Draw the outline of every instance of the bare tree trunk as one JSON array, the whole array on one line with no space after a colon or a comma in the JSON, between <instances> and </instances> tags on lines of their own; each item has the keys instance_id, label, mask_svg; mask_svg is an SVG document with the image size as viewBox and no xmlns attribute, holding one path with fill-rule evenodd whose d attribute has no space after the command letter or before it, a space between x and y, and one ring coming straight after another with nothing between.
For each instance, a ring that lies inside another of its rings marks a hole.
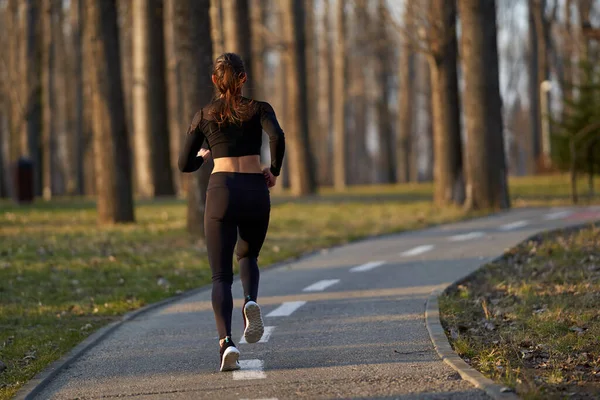
<instances>
[{"instance_id":1,"label":"bare tree trunk","mask_svg":"<svg viewBox=\"0 0 600 400\"><path fill-rule=\"evenodd\" d=\"M44 41L43 45L42 60L42 115L43 120L42 127L42 171L43 199L50 200L52 196L52 179L53 175L52 150L52 145L54 138L53 106L55 103L55 99L53 79L54 61L54 46L52 24L53 9L56 5L54 0L43 0L42 13L42 37Z\"/></svg>"},{"instance_id":2,"label":"bare tree trunk","mask_svg":"<svg viewBox=\"0 0 600 400\"><path fill-rule=\"evenodd\" d=\"M289 153L290 181L292 194L298 196L311 194L316 191L312 155L310 151L310 145L308 121L308 106L305 30L304 32L305 20L304 0L285 0L282 14L287 46L286 57L288 61L287 82L289 114L288 115L287 136L289 143Z\"/></svg>"},{"instance_id":3,"label":"bare tree trunk","mask_svg":"<svg viewBox=\"0 0 600 400\"><path fill-rule=\"evenodd\" d=\"M324 9L321 20L320 31L318 36L319 42L319 73L318 77L319 81L318 88L319 128L321 140L316 153L317 161L317 177L319 185L329 185L332 183L331 168L331 148L330 143L331 139L332 119L332 79L333 75L332 70L332 53L330 19L330 0L324 1Z\"/></svg>"},{"instance_id":4,"label":"bare tree trunk","mask_svg":"<svg viewBox=\"0 0 600 400\"><path fill-rule=\"evenodd\" d=\"M136 191L141 197L150 198L154 196L154 181L152 164L153 160L152 147L152 139L154 132L151 127L152 123L150 120L152 111L149 98L155 94L150 86L155 84L150 76L150 64L156 61L151 59L151 52L157 50L150 39L150 33L155 27L151 26L150 13L154 11L150 0L132 0L131 6L132 20L132 47L133 89L132 94L133 130L132 134L133 140L133 156L135 167L135 183Z\"/></svg>"},{"instance_id":5,"label":"bare tree trunk","mask_svg":"<svg viewBox=\"0 0 600 400\"><path fill-rule=\"evenodd\" d=\"M183 184L187 182L179 171L177 166L177 162L180 151L182 137L186 124L185 120L187 116L184 116L182 112L183 105L182 92L181 61L180 56L177 51L175 40L176 36L174 23L175 21L173 2L166 0L164 6L164 23L165 37L166 77L167 107L171 169L174 183L178 195L182 195L187 191Z\"/></svg>"},{"instance_id":6,"label":"bare tree trunk","mask_svg":"<svg viewBox=\"0 0 600 400\"><path fill-rule=\"evenodd\" d=\"M150 197L174 194L169 153L165 94L166 96L164 62L165 63L162 15L162 0L134 0L132 4L133 10L133 23L132 27L133 39L133 95L134 149L138 192L145 197Z\"/></svg>"},{"instance_id":7,"label":"bare tree trunk","mask_svg":"<svg viewBox=\"0 0 600 400\"><path fill-rule=\"evenodd\" d=\"M82 61L81 59L82 72L81 76L82 82L82 144L82 156L85 161L83 168L84 181L83 190L87 196L96 196L96 180L94 148L93 107L92 76L92 71L85 67L87 62L91 59L91 51L87 45L88 28L86 25L86 11L84 8L85 0L79 0L80 9L81 37L82 41L81 51Z\"/></svg>"},{"instance_id":8,"label":"bare tree trunk","mask_svg":"<svg viewBox=\"0 0 600 400\"><path fill-rule=\"evenodd\" d=\"M318 97L317 101L319 112L318 120L319 120L320 143L315 154L316 158L317 172L317 180L319 185L331 185L331 148L330 144L331 136L331 105L330 107L332 92L331 87L332 73L331 50L330 10L329 0L324 2L324 8L319 26L319 33L317 37L319 41L318 47L319 53L318 68L319 72Z\"/></svg>"},{"instance_id":9,"label":"bare tree trunk","mask_svg":"<svg viewBox=\"0 0 600 400\"><path fill-rule=\"evenodd\" d=\"M41 113L40 90L41 78L40 41L41 33L39 28L40 14L39 2L35 0L24 0L19 3L20 44L19 60L20 80L19 85L20 89L19 102L23 104L20 114L20 155L30 159L36 165L34 180L35 193L41 194L40 171L39 133L41 129Z\"/></svg>"},{"instance_id":10,"label":"bare tree trunk","mask_svg":"<svg viewBox=\"0 0 600 400\"><path fill-rule=\"evenodd\" d=\"M424 116L422 123L422 145L423 155L427 162L422 174L418 176L418 181L433 181L433 121L432 98L431 71L428 64L428 59L427 55L422 54L420 58L420 66L421 78L420 82L421 86L422 112ZM418 172L418 160L416 160L414 169Z\"/></svg>"},{"instance_id":11,"label":"bare tree trunk","mask_svg":"<svg viewBox=\"0 0 600 400\"><path fill-rule=\"evenodd\" d=\"M412 43L405 42L402 47L399 65L399 90L398 97L399 101L397 142L396 146L397 168L396 176L399 183L405 183L410 181L411 173L411 152L412 146L411 139L414 121L413 114L414 93L415 63L415 57L412 47ZM404 24L407 30L414 30L414 24L411 6L407 3L405 7L404 18Z\"/></svg>"},{"instance_id":12,"label":"bare tree trunk","mask_svg":"<svg viewBox=\"0 0 600 400\"><path fill-rule=\"evenodd\" d=\"M4 152L6 142L5 140L6 136L6 132L4 128L5 122L5 116L3 112L5 110L0 110L0 198L5 198L9 197L6 179L7 173L7 166L5 162Z\"/></svg>"},{"instance_id":13,"label":"bare tree trunk","mask_svg":"<svg viewBox=\"0 0 600 400\"><path fill-rule=\"evenodd\" d=\"M77 194L84 195L84 158L83 156L85 147L84 130L83 91L84 84L82 66L83 61L82 46L82 19L83 7L82 0L71 0L70 8L71 16L71 44L73 48L72 63L72 68L73 78L75 83L71 91L71 106L73 113L73 129L72 133L75 151L76 184L77 190Z\"/></svg>"},{"instance_id":14,"label":"bare tree trunk","mask_svg":"<svg viewBox=\"0 0 600 400\"><path fill-rule=\"evenodd\" d=\"M216 58L224 52L225 45L224 40L223 23L223 19L222 17L223 13L222 0L210 0L211 34L213 45L213 58L217 59Z\"/></svg>"},{"instance_id":15,"label":"bare tree trunk","mask_svg":"<svg viewBox=\"0 0 600 400\"><path fill-rule=\"evenodd\" d=\"M265 65L264 67L265 55L265 42L262 33L266 23L266 16L267 8L264 0L253 0L250 7L251 31L251 40L252 38L251 49L252 53L251 55L253 79L254 84L253 87L255 99L265 100L264 79Z\"/></svg>"},{"instance_id":16,"label":"bare tree trunk","mask_svg":"<svg viewBox=\"0 0 600 400\"><path fill-rule=\"evenodd\" d=\"M370 160L366 151L367 113L368 109L367 88L367 77L366 70L373 65L368 64L371 59L367 43L370 43L369 30L369 14L368 5L365 0L358 0L354 3L353 12L354 16L353 25L355 26L352 44L350 71L352 85L351 96L353 127L350 132L352 137L349 141L349 183L354 184L364 183L368 173L371 169ZM322 141L318 140L317 152Z\"/></svg>"},{"instance_id":17,"label":"bare tree trunk","mask_svg":"<svg viewBox=\"0 0 600 400\"><path fill-rule=\"evenodd\" d=\"M346 31L345 0L337 0L336 7L336 41L334 58L333 89L334 96L333 113L333 173L334 187L338 190L345 190L347 182L346 170L347 168L346 155L347 151L346 142L347 127L346 124L347 80L346 50L347 46L346 39Z\"/></svg>"},{"instance_id":18,"label":"bare tree trunk","mask_svg":"<svg viewBox=\"0 0 600 400\"><path fill-rule=\"evenodd\" d=\"M461 20L462 32L460 46L465 83L464 99L465 119L467 135L467 206L472 209L504 209L510 206L506 176L500 91L499 84L495 0L459 0L458 4Z\"/></svg>"},{"instance_id":19,"label":"bare tree trunk","mask_svg":"<svg viewBox=\"0 0 600 400\"><path fill-rule=\"evenodd\" d=\"M540 53L539 46L543 47L543 43L539 43L538 37L536 20L535 16L536 0L528 0L529 14L529 47L528 51L529 55L529 78L530 104L529 108L531 115L531 152L528 156L527 173L531 175L536 174L541 151L541 130L540 97L539 84L540 64L539 59Z\"/></svg>"},{"instance_id":20,"label":"bare tree trunk","mask_svg":"<svg viewBox=\"0 0 600 400\"><path fill-rule=\"evenodd\" d=\"M60 1L54 9L55 14L53 24L53 36L55 44L54 48L55 54L54 82L55 102L55 132L56 138L52 152L54 159L55 171L54 187L55 193L71 195L75 193L75 184L74 167L72 161L75 155L70 153L69 138L71 134L69 131L68 116L68 98L69 88L71 83L68 74L69 66L68 61L66 41L64 30L64 12Z\"/></svg>"},{"instance_id":21,"label":"bare tree trunk","mask_svg":"<svg viewBox=\"0 0 600 400\"><path fill-rule=\"evenodd\" d=\"M128 137L129 142L132 147L132 154L135 154L135 145L133 115L133 87L134 83L133 76L133 36L132 31L134 15L133 14L133 4L132 0L117 0L119 24L120 30L120 51L122 74L123 87ZM132 166L133 187L134 193L138 194L137 181L135 178L137 175L137 168L134 157L132 161Z\"/></svg>"},{"instance_id":22,"label":"bare tree trunk","mask_svg":"<svg viewBox=\"0 0 600 400\"><path fill-rule=\"evenodd\" d=\"M211 36L210 0L165 0L166 16L173 19L165 24L173 26L174 51L180 61L180 74L186 81L182 86L181 109L186 128L195 114L201 106L209 102L212 96L211 76L213 51ZM201 239L204 235L204 215L206 186L210 173L211 165L204 165L198 172L188 175L188 187L187 228L192 237ZM184 135L186 131L182 131L179 135Z\"/></svg>"},{"instance_id":23,"label":"bare tree trunk","mask_svg":"<svg viewBox=\"0 0 600 400\"><path fill-rule=\"evenodd\" d=\"M322 134L319 130L318 109L318 89L319 77L317 45L316 25L315 20L315 0L305 0L305 17L306 46L305 50L306 56L307 85L308 107L307 112L309 136L311 145L311 153L314 164L314 168L317 172L321 167L317 154L319 145L322 145L321 141Z\"/></svg>"},{"instance_id":24,"label":"bare tree trunk","mask_svg":"<svg viewBox=\"0 0 600 400\"><path fill-rule=\"evenodd\" d=\"M460 106L457 67L458 46L456 36L456 5L453 1L435 0L430 8L429 16L432 28L429 45L433 53L429 58L431 74L433 130L434 194L434 203L440 206L454 204L462 204L465 196L464 185L461 135Z\"/></svg>"},{"instance_id":25,"label":"bare tree trunk","mask_svg":"<svg viewBox=\"0 0 600 400\"><path fill-rule=\"evenodd\" d=\"M250 18L248 0L221 0L223 9L223 20L225 52L232 52L241 56L243 60L248 77L248 81L244 86L245 95L251 98L255 97L254 90L256 83L254 80L252 54L252 38L250 26Z\"/></svg>"},{"instance_id":26,"label":"bare tree trunk","mask_svg":"<svg viewBox=\"0 0 600 400\"><path fill-rule=\"evenodd\" d=\"M542 102L540 89L543 82L550 79L549 57L550 49L550 29L548 20L545 15L546 4L546 0L530 0L529 6L530 11L533 15L529 22L533 22L536 45L532 46L537 50L537 56L535 57L537 62L537 68L535 88L531 88L533 95L533 90L537 91L538 108L537 122L539 129L539 135L533 144L537 147L537 156L533 161L537 172L548 160L542 159L542 134L544 133L541 128L544 123L544 119L548 118L541 106ZM550 104L550 95L546 92L545 97L546 104Z\"/></svg>"},{"instance_id":27,"label":"bare tree trunk","mask_svg":"<svg viewBox=\"0 0 600 400\"><path fill-rule=\"evenodd\" d=\"M391 120L389 98L390 100L390 88L388 83L392 65L390 57L391 39L387 31L389 16L387 8L384 0L379 0L377 7L376 29L375 46L377 52L376 63L375 76L379 86L379 95L376 101L376 111L378 127L379 143L379 166L382 174L383 182L388 183L395 182L397 178L394 160L394 135ZM400 101L410 101L409 98L401 98ZM405 86L406 81L400 83ZM411 112L408 119L412 118ZM412 87L407 88L412 91Z\"/></svg>"},{"instance_id":28,"label":"bare tree trunk","mask_svg":"<svg viewBox=\"0 0 600 400\"><path fill-rule=\"evenodd\" d=\"M94 157L96 169L96 176L98 223L105 224L134 221L134 214L132 190L130 156L121 77L121 64L119 50L119 33L115 0L104 0L100 2L91 2L86 4L86 39L89 52L85 68L91 70L91 81L93 100Z\"/></svg>"}]
</instances>

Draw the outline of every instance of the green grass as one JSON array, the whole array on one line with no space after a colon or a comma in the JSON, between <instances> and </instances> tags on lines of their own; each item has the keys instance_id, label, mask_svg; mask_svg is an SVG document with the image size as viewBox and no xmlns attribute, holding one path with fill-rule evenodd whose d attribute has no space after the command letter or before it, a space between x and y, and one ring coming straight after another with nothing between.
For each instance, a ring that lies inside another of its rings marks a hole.
<instances>
[{"instance_id":1,"label":"green grass","mask_svg":"<svg viewBox=\"0 0 600 400\"><path fill-rule=\"evenodd\" d=\"M8 367L0 376L0 399L9 399L24 382L65 353L95 330L127 312L187 290L204 285L211 280L204 245L190 241L185 231L185 201L168 199L138 202L136 206L137 223L98 229L93 201L86 199L64 199L37 202L31 206L17 206L7 201L0 201L0 358ZM453 208L441 210L431 207L432 184L354 186L344 193L337 193L327 188L322 189L319 196L294 200L285 192L274 196L271 227L259 261L264 266L308 252L369 236L420 228L433 224L453 221L475 215ZM568 201L568 177L560 177L511 180L511 193L517 205L563 204Z\"/></svg>"},{"instance_id":2,"label":"green grass","mask_svg":"<svg viewBox=\"0 0 600 400\"><path fill-rule=\"evenodd\" d=\"M455 351L486 376L515 388L520 396L525 399L592 398L600 392L600 273L600 226L591 226L578 232L560 232L546 237L540 242L529 242L509 251L504 259L483 268L472 277L440 298L440 306L442 321Z\"/></svg>"}]
</instances>

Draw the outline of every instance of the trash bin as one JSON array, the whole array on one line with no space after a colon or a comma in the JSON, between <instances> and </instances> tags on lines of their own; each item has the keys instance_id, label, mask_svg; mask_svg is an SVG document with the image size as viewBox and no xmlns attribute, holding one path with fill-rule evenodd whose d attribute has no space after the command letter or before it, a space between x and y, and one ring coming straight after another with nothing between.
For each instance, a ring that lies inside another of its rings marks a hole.
<instances>
[{"instance_id":1,"label":"trash bin","mask_svg":"<svg viewBox=\"0 0 600 400\"><path fill-rule=\"evenodd\" d=\"M14 192L14 197L17 203L31 203L34 199L34 178L33 163L29 158L21 157L16 163L14 170L14 178L13 182Z\"/></svg>"}]
</instances>

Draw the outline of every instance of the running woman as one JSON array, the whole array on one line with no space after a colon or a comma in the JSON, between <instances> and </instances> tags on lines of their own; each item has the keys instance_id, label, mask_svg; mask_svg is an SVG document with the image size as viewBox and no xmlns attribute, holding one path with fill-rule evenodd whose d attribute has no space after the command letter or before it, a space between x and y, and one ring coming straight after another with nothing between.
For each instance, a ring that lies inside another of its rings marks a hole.
<instances>
[{"instance_id":1,"label":"running woman","mask_svg":"<svg viewBox=\"0 0 600 400\"><path fill-rule=\"evenodd\" d=\"M194 172L211 156L214 161L214 167L208 183L205 211L205 232L209 263L212 271L212 303L220 345L220 371L230 371L239 369L239 351L232 340L231 325L233 306L232 290L234 246L239 266L245 301L242 309L244 320L244 338L250 344L260 340L264 332L261 310L257 302L259 279L258 256L266 236L270 214L270 199L269 188L274 186L280 173L285 150L285 138L273 109L268 103L242 97L242 88L247 79L243 62L239 55L227 52L216 59L211 77L215 88L215 96L211 102L196 113L188 130L179 160L179 169L183 172ZM263 169L260 163L260 154L263 130L268 134L272 164Z\"/></svg>"}]
</instances>

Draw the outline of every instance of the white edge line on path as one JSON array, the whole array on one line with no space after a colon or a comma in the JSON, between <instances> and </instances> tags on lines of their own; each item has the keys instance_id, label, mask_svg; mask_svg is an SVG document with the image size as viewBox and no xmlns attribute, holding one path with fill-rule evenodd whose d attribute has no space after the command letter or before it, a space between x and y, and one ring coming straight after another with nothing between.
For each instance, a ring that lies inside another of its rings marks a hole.
<instances>
[{"instance_id":1,"label":"white edge line on path","mask_svg":"<svg viewBox=\"0 0 600 400\"><path fill-rule=\"evenodd\" d=\"M322 280L315 283L303 289L304 292L310 292L323 291L329 287L336 284L340 282L340 279L332 279L330 280Z\"/></svg>"},{"instance_id":2,"label":"white edge line on path","mask_svg":"<svg viewBox=\"0 0 600 400\"><path fill-rule=\"evenodd\" d=\"M264 332L262 337L259 341L258 343L267 343L270 338L275 328L275 326L265 326L264 328ZM241 344L247 344L247 342L244 337L243 335L239 342Z\"/></svg>"},{"instance_id":3,"label":"white edge line on path","mask_svg":"<svg viewBox=\"0 0 600 400\"><path fill-rule=\"evenodd\" d=\"M266 378L266 374L263 370L264 368L264 364L263 360L254 359L250 360L240 360L239 362L241 369L237 371L233 371L233 380L243 380L262 379Z\"/></svg>"},{"instance_id":4,"label":"white edge line on path","mask_svg":"<svg viewBox=\"0 0 600 400\"><path fill-rule=\"evenodd\" d=\"M374 262L370 262L357 266L356 266L350 269L350 272L363 272L371 270L376 268L386 263L384 262L386 261L372 261Z\"/></svg>"},{"instance_id":5,"label":"white edge line on path","mask_svg":"<svg viewBox=\"0 0 600 400\"><path fill-rule=\"evenodd\" d=\"M279 307L267 314L267 318L268 317L289 316L290 315L299 308L306 304L306 301L296 301L294 302L286 302L280 305Z\"/></svg>"},{"instance_id":6,"label":"white edge line on path","mask_svg":"<svg viewBox=\"0 0 600 400\"><path fill-rule=\"evenodd\" d=\"M400 253L401 256L407 257L419 255L427 252L433 249L435 245L421 245L407 251Z\"/></svg>"}]
</instances>

